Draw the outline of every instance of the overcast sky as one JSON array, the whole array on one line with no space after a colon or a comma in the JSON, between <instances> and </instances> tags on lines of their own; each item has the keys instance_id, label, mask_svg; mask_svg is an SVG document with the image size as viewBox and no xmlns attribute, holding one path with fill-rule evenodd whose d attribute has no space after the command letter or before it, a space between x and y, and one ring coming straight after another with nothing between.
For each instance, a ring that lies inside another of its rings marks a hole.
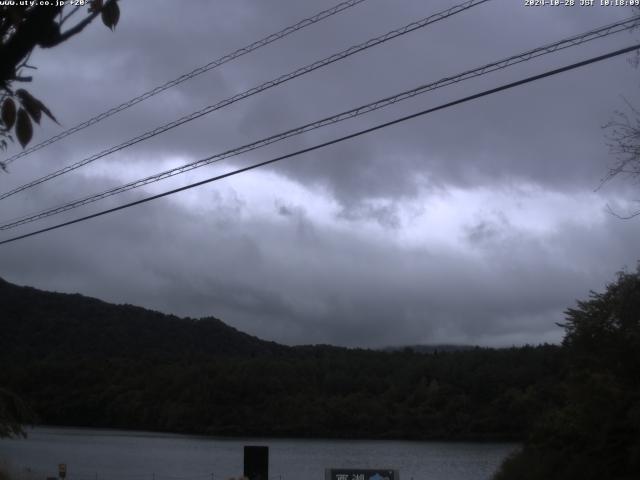
<instances>
[{"instance_id":1,"label":"overcast sky","mask_svg":"<svg viewBox=\"0 0 640 480\"><path fill-rule=\"evenodd\" d=\"M560 341L563 311L593 290L602 290L622 268L636 269L640 219L622 221L606 212L607 203L622 213L634 208L640 186L621 179L596 190L614 158L609 154L602 126L629 101L639 104L640 71L631 66L627 55L448 109L270 166L130 209L0 247L0 276L14 283L138 305L182 316L214 316L247 333L289 344L327 343L351 346L452 343L498 346ZM429 82L632 15L631 9L620 7L525 7L523 0L494 0L232 105L0 203L0 215L4 221L198 159ZM121 21L113 33L98 21L59 48L34 52L31 63L39 68L29 89L53 111L63 126L44 120L35 130L33 144L184 73L339 2L282 0L188 1L121 1ZM10 173L0 175L0 190L5 191L268 80L457 3L449 0L368 0L362 4L171 89L113 117L11 164ZM520 78L633 44L640 34L626 32L420 96L387 109L329 127L72 212L1 234L4 239L308 146Z\"/></svg>"}]
</instances>

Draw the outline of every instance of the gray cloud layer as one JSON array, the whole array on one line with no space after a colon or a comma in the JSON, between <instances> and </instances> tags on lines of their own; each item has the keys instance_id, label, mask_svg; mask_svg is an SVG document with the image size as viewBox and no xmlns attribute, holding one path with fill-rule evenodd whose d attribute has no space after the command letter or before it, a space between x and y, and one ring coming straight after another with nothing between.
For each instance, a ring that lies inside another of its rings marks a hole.
<instances>
[{"instance_id":1,"label":"gray cloud layer","mask_svg":"<svg viewBox=\"0 0 640 480\"><path fill-rule=\"evenodd\" d=\"M623 206L638 195L634 185L617 182L593 194L610 161L601 127L624 102L620 98L637 99L638 73L621 58L460 106L283 163L243 180L233 180L0 248L0 275L11 281L59 291L79 292L112 301L133 303L185 316L213 315L249 333L289 343L333 343L345 345L457 342L497 345L558 340L563 310L613 278L614 271L637 262L638 221L623 222L602 213L606 202ZM495 1L244 101L100 161L94 165L1 203L2 219L14 217L241 144L394 93L622 18L632 11L600 7L527 9L518 2ZM333 4L279 0L272 2L189 2L189 8L174 2L145 2L122 2L122 21L114 34L97 24L79 37L56 49L37 53L32 62L39 67L31 92L42 98L67 127L210 60ZM0 178L3 191L336 51L452 5L448 2L372 1L171 90L64 141L14 163L10 174ZM239 165L287 152L390 119L637 41L637 32L590 44L414 99L385 111L284 142L230 163ZM37 131L37 141L58 132L60 127L45 125ZM190 174L191 180L211 175L216 168Z\"/></svg>"}]
</instances>

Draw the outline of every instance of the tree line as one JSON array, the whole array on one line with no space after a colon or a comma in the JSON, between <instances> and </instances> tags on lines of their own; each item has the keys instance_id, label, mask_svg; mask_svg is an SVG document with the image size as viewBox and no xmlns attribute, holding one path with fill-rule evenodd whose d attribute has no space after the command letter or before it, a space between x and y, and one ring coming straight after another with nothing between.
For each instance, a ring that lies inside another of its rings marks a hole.
<instances>
[{"instance_id":1,"label":"tree line","mask_svg":"<svg viewBox=\"0 0 640 480\"><path fill-rule=\"evenodd\" d=\"M25 411L18 398L36 415L36 423L219 435L348 438L382 438L458 440L521 440L523 447L505 461L495 480L572 479L640 479L640 268L633 273L623 272L601 293L595 293L566 312L563 344L499 349L485 348L381 351L323 346L287 347L246 335L215 319L183 319L135 307L112 305L82 296L49 293L0 281L0 295L6 315L0 317L0 421L5 435L15 433L18 422L8 423L6 419Z\"/></svg>"},{"instance_id":2,"label":"tree line","mask_svg":"<svg viewBox=\"0 0 640 480\"><path fill-rule=\"evenodd\" d=\"M0 344L0 384L23 398L43 423L50 424L228 435L300 436L432 439L519 439L539 412L556 401L563 362L562 348L550 345L504 349L433 350L425 354L410 348L397 351L381 351L320 346L292 347L266 342L233 329L217 319L183 319L127 305L118 306L77 295L49 293L0 281L0 294L3 299Z\"/></svg>"}]
</instances>

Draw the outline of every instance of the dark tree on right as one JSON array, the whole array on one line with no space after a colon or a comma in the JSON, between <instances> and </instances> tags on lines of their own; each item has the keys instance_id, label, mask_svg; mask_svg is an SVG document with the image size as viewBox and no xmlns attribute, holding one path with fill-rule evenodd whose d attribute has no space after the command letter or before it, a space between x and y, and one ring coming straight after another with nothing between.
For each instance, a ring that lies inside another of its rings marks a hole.
<instances>
[{"instance_id":1,"label":"dark tree on right","mask_svg":"<svg viewBox=\"0 0 640 480\"><path fill-rule=\"evenodd\" d=\"M616 281L608 286L604 293L592 293L588 300L578 302L576 307L567 310L563 346L568 358L563 386L563 405L544 414L534 427L522 450L507 460L495 480L560 479L640 479L640 265L634 273L620 272Z\"/></svg>"}]
</instances>

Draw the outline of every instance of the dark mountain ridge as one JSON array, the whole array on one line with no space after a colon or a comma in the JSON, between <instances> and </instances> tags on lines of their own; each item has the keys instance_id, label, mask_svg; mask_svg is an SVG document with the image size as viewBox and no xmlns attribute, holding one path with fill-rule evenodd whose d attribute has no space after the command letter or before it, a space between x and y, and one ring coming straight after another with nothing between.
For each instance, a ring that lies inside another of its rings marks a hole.
<instances>
[{"instance_id":1,"label":"dark mountain ridge","mask_svg":"<svg viewBox=\"0 0 640 480\"><path fill-rule=\"evenodd\" d=\"M182 318L130 305L116 305L83 295L48 292L25 286L18 286L0 279L0 298L2 303L0 319L0 351L18 358L25 357L76 356L89 358L106 357L169 359L220 356L259 356L284 354L290 348L273 342L265 341L239 331L216 318L210 317L200 319Z\"/></svg>"},{"instance_id":2,"label":"dark mountain ridge","mask_svg":"<svg viewBox=\"0 0 640 480\"><path fill-rule=\"evenodd\" d=\"M326 345L287 347L242 333L214 318L192 319L173 316L129 305L115 305L84 296L47 292L0 281L2 308L0 319L0 387L15 392L30 405L44 424L224 435L356 438L451 439L519 439L535 417L557 399L558 377L563 368L561 348L551 345L505 349L473 348L418 351L414 347L391 351L351 349Z\"/></svg>"}]
</instances>

